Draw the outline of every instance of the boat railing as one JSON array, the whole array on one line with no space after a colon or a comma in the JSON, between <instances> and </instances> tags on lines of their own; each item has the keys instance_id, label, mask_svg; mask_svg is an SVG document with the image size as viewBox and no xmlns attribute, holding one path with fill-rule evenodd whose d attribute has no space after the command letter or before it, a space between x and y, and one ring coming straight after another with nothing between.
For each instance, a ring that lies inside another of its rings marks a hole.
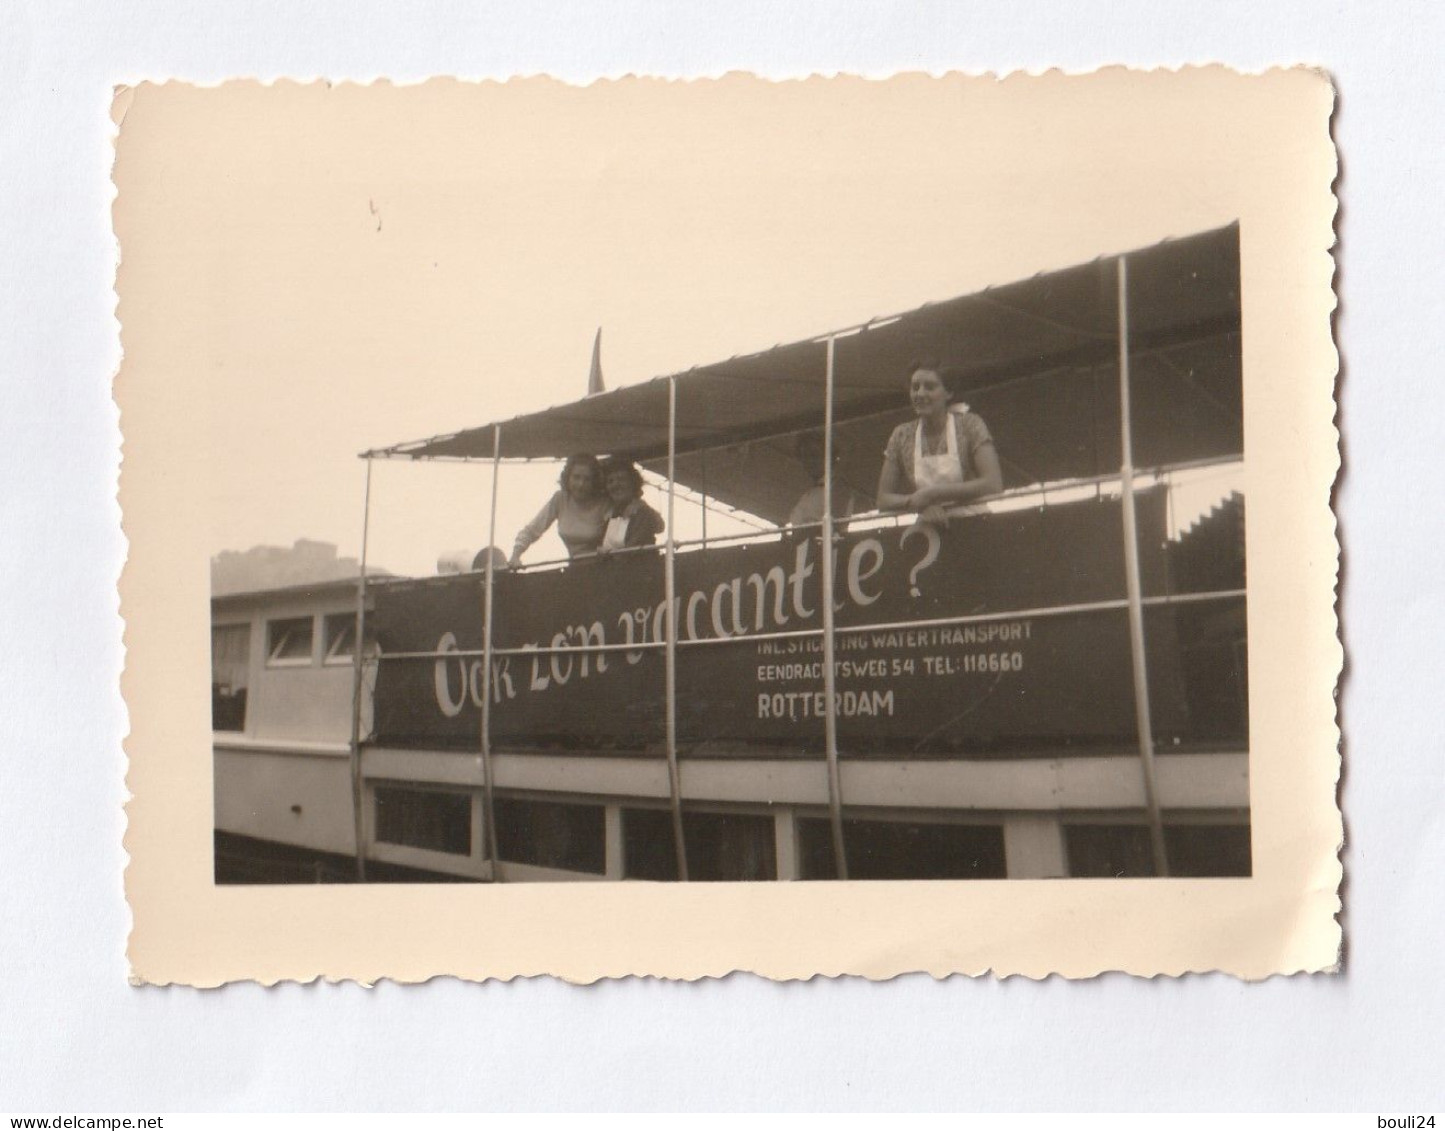
<instances>
[{"instance_id":1,"label":"boat railing","mask_svg":"<svg viewBox=\"0 0 1445 1131\"><path fill-rule=\"evenodd\" d=\"M1127 598L1042 606L946 617L920 618L835 626L834 633L840 636L877 632L889 632L974 625L1127 610ZM666 649L667 641L638 641L621 643L576 645L530 645L519 647L492 647L491 656L532 656L631 653ZM744 636L703 637L677 640L678 649L821 638L825 630L820 627L748 634ZM1245 588L1164 594L1141 598L1145 608L1154 609L1245 599ZM367 665L404 661L475 658L485 655L483 649L428 650L379 652L366 658Z\"/></svg>"},{"instance_id":2,"label":"boat railing","mask_svg":"<svg viewBox=\"0 0 1445 1131\"><path fill-rule=\"evenodd\" d=\"M1116 470L1108 473L1012 487L969 506L990 513L1054 505L1093 494L1097 497L1115 497L1122 491L1120 473ZM824 525L822 521L674 540L672 546L680 552L739 544L775 542L783 538L821 534ZM1242 457L1236 453L1224 456L1176 463L1134 470L1134 487L1137 492L1159 485L1168 485L1179 474L1216 468L1223 469L1242 465ZM622 558L660 553L666 546L662 543L524 563L511 563L505 569L518 573L567 568L580 562L603 558ZM918 521L911 512L890 512L873 509L835 518L834 527L857 531L894 528ZM485 575L485 568L460 572Z\"/></svg>"}]
</instances>

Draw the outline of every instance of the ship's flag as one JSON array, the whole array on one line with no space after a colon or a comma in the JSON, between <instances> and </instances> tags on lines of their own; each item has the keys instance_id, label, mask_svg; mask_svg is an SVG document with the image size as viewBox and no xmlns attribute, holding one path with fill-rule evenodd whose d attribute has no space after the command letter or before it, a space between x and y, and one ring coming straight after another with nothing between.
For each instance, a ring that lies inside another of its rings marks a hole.
<instances>
[{"instance_id":1,"label":"ship's flag","mask_svg":"<svg viewBox=\"0 0 1445 1131\"><path fill-rule=\"evenodd\" d=\"M600 362L600 344L601 330L599 326L595 336L588 382L587 395L592 395L605 391L605 387Z\"/></svg>"}]
</instances>

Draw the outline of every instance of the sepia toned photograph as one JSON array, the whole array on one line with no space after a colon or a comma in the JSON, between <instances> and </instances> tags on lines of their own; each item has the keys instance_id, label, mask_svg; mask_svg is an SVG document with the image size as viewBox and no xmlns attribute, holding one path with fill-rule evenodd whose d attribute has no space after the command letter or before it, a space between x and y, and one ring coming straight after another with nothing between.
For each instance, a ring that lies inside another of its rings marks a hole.
<instances>
[{"instance_id":1,"label":"sepia toned photograph","mask_svg":"<svg viewBox=\"0 0 1445 1131\"><path fill-rule=\"evenodd\" d=\"M217 899L299 898L318 885L433 900L507 900L497 888L547 889L564 919L614 885L629 901L702 883L722 901L783 898L940 900L952 916L978 891L1006 918L1014 893L1103 911L1114 897L1166 914L1191 892L1243 909L1289 823L1258 786L1285 769L1258 714L1308 702L1313 723L1328 728L1332 653L1280 635L1284 607L1259 589L1296 518L1326 519L1333 438L1322 431L1290 450L1288 421L1330 402L1330 371L1260 367L1289 319L1310 320L1328 349L1329 283L1289 288L1327 267L1329 201L1328 86L1306 71L1252 79L1215 71L980 80L558 84L143 87L118 96L117 213L127 536L169 558L181 635L205 663L173 686L186 743L186 790L159 788L152 802L186 812L185 871ZM1308 152L1284 152L1259 204L1256 159L1270 138L1231 132L1268 99L1326 110ZM1326 218L1281 249L1272 210ZM127 621L144 637L152 610L122 587ZM1332 634L1330 607L1309 595L1302 614ZM1275 473L1280 460L1310 477L1315 497ZM1338 867L1318 839L1307 869ZM1300 685L1259 698L1260 678ZM1152 108L1124 110L1142 82ZM1339 819L1322 797L1308 821ZM1276 325L1247 313L1273 302Z\"/></svg>"},{"instance_id":2,"label":"sepia toned photograph","mask_svg":"<svg viewBox=\"0 0 1445 1131\"><path fill-rule=\"evenodd\" d=\"M496 501L517 462L556 465L557 488L513 540L491 509L476 516L485 545L439 556L436 575L411 579L324 556L314 544L218 556L212 637L218 880L223 883L363 879L519 881L557 879L732 880L1249 876L1247 656L1237 228L1233 225L934 303L822 335L608 391L595 350L585 392L569 403L362 453L365 461L463 461ZM258 588L243 579L253 569L357 571L351 578ZM551 528L566 549L563 559L530 548ZM683 507L699 530L674 536Z\"/></svg>"},{"instance_id":3,"label":"sepia toned photograph","mask_svg":"<svg viewBox=\"0 0 1445 1131\"><path fill-rule=\"evenodd\" d=\"M0 1014L0 1106L13 1122L182 1127L217 1112L656 1111L1071 1112L1358 1112L1353 1124L1420 1128L1439 1107L1444 825L1436 694L1445 489L1438 453L1445 227L1429 224L1444 171L1445 71L1425 45L1445 12L1312 3L1085 7L1049 0L869 4L425 3L188 6L169 0L57 7L21 0L0 36L1 162L0 409L6 622Z\"/></svg>"}]
</instances>

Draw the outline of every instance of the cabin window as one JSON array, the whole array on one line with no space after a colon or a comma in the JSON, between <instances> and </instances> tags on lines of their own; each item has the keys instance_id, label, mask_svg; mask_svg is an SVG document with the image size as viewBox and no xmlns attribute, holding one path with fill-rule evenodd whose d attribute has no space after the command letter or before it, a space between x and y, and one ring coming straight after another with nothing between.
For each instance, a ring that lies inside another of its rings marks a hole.
<instances>
[{"instance_id":1,"label":"cabin window","mask_svg":"<svg viewBox=\"0 0 1445 1131\"><path fill-rule=\"evenodd\" d=\"M375 840L380 842L463 856L471 855L472 806L471 795L467 792L421 789L409 787L377 785L374 791Z\"/></svg>"},{"instance_id":2,"label":"cabin window","mask_svg":"<svg viewBox=\"0 0 1445 1131\"><path fill-rule=\"evenodd\" d=\"M492 803L496 818L498 852L502 860L558 869L603 874L605 870L605 815L603 806L498 798Z\"/></svg>"},{"instance_id":3,"label":"cabin window","mask_svg":"<svg viewBox=\"0 0 1445 1131\"><path fill-rule=\"evenodd\" d=\"M1164 826L1171 875L1185 877L1246 877L1252 875L1251 831L1247 824L1180 824Z\"/></svg>"},{"instance_id":4,"label":"cabin window","mask_svg":"<svg viewBox=\"0 0 1445 1131\"><path fill-rule=\"evenodd\" d=\"M690 881L738 881L771 880L777 879L774 821L771 815L684 810L683 821ZM624 869L627 878L655 880L676 880L677 873L671 813L661 809L623 809Z\"/></svg>"},{"instance_id":5,"label":"cabin window","mask_svg":"<svg viewBox=\"0 0 1445 1131\"><path fill-rule=\"evenodd\" d=\"M336 614L330 614L324 617L324 633L325 645L324 662L328 664L353 663L356 617L354 612ZM374 657L378 652L375 636L368 624L365 633L365 657Z\"/></svg>"},{"instance_id":6,"label":"cabin window","mask_svg":"<svg viewBox=\"0 0 1445 1131\"><path fill-rule=\"evenodd\" d=\"M212 632L212 707L213 729L220 731L244 731L249 677L250 624L214 626Z\"/></svg>"},{"instance_id":7,"label":"cabin window","mask_svg":"<svg viewBox=\"0 0 1445 1131\"><path fill-rule=\"evenodd\" d=\"M848 819L843 822L844 842L850 879L998 879L1007 876L1002 826ZM805 818L797 822L801 879L836 879L831 822L824 818Z\"/></svg>"},{"instance_id":8,"label":"cabin window","mask_svg":"<svg viewBox=\"0 0 1445 1131\"><path fill-rule=\"evenodd\" d=\"M1154 875L1153 855L1148 825L1136 824L1069 824L1065 831L1070 876L1076 877L1146 877ZM1251 839L1249 826L1241 824L1165 824L1164 833L1171 877L1218 877L1251 875Z\"/></svg>"},{"instance_id":9,"label":"cabin window","mask_svg":"<svg viewBox=\"0 0 1445 1131\"><path fill-rule=\"evenodd\" d=\"M268 621L267 626L267 665L300 665L312 662L314 619L310 617Z\"/></svg>"}]
</instances>

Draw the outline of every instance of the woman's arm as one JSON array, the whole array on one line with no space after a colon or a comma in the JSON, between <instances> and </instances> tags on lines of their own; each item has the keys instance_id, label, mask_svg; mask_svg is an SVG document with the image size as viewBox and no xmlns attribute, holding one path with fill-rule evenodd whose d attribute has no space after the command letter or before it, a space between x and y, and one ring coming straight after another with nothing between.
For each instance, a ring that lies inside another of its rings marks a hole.
<instances>
[{"instance_id":1,"label":"woman's arm","mask_svg":"<svg viewBox=\"0 0 1445 1131\"><path fill-rule=\"evenodd\" d=\"M913 494L910 494L899 470L891 460L885 460L881 471L876 498L879 511L899 511L915 509L912 503Z\"/></svg>"},{"instance_id":2,"label":"woman's arm","mask_svg":"<svg viewBox=\"0 0 1445 1131\"><path fill-rule=\"evenodd\" d=\"M945 506L966 503L997 494L1002 491L1002 475L996 447L990 442L974 451L972 463L977 474L961 483L939 485L918 490L909 497L907 509L920 510L930 506L941 505Z\"/></svg>"},{"instance_id":3,"label":"woman's arm","mask_svg":"<svg viewBox=\"0 0 1445 1131\"><path fill-rule=\"evenodd\" d=\"M665 522L657 511L642 501L629 521L624 543L629 548L654 545L665 528Z\"/></svg>"},{"instance_id":4,"label":"woman's arm","mask_svg":"<svg viewBox=\"0 0 1445 1131\"><path fill-rule=\"evenodd\" d=\"M560 491L554 494L534 518L517 533L511 560L514 564L526 550L543 536L549 527L557 520L562 496Z\"/></svg>"},{"instance_id":5,"label":"woman's arm","mask_svg":"<svg viewBox=\"0 0 1445 1131\"><path fill-rule=\"evenodd\" d=\"M911 509L909 484L899 463L898 451L903 446L900 436L901 429L895 431L885 450L885 456L881 470L876 495L876 504L879 511L901 511Z\"/></svg>"}]
</instances>

